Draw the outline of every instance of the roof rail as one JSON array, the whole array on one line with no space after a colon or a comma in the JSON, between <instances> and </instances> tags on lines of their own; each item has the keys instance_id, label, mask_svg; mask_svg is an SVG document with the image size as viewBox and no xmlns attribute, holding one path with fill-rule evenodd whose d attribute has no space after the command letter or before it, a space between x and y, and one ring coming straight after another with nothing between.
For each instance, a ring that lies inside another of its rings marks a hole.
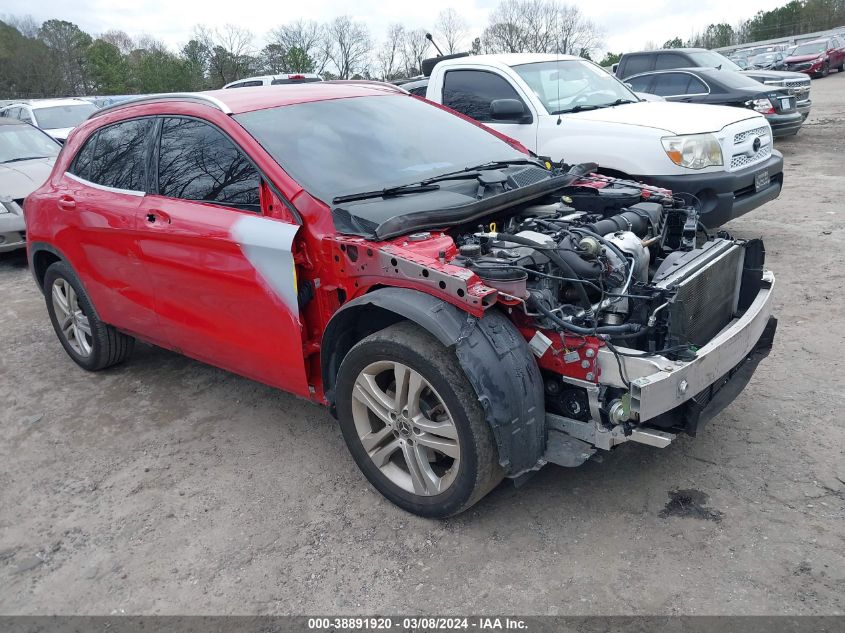
<instances>
[{"instance_id":1,"label":"roof rail","mask_svg":"<svg viewBox=\"0 0 845 633\"><path fill-rule=\"evenodd\" d=\"M98 110L91 114L88 118L91 119L106 113L118 110L127 107L144 104L171 101L189 101L215 108L227 115L233 114L231 110L225 103L215 97L201 93L164 93L166 94L149 95L127 100Z\"/></svg>"}]
</instances>

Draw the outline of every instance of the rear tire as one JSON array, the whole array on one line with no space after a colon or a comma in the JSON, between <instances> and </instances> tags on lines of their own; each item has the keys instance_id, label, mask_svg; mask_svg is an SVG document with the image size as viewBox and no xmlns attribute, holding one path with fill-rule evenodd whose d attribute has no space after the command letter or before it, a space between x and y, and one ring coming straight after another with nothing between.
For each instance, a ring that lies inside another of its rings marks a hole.
<instances>
[{"instance_id":1,"label":"rear tire","mask_svg":"<svg viewBox=\"0 0 845 633\"><path fill-rule=\"evenodd\" d=\"M120 332L113 327L102 322L99 318L84 288L71 267L62 260L49 266L44 277L44 291L48 312L55 331L66 352L81 367L89 371L96 371L126 361L134 348L134 338Z\"/></svg>"},{"instance_id":2,"label":"rear tire","mask_svg":"<svg viewBox=\"0 0 845 633\"><path fill-rule=\"evenodd\" d=\"M404 321L368 336L353 347L343 360L339 370L336 390L338 418L345 441L356 463L373 486L390 501L407 511L424 517L443 518L462 512L477 502L503 479L493 436L477 397L453 352L442 345L431 335L412 322Z\"/></svg>"}]
</instances>

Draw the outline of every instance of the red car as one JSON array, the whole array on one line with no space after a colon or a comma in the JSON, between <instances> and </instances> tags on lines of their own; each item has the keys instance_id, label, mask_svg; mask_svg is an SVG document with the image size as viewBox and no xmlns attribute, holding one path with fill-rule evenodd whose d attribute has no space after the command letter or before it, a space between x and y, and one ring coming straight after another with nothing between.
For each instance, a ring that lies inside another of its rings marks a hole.
<instances>
[{"instance_id":1,"label":"red car","mask_svg":"<svg viewBox=\"0 0 845 633\"><path fill-rule=\"evenodd\" d=\"M86 370L99 370L128 359L136 337L326 405L339 420L348 448L365 475L386 498L412 512L437 518L457 513L475 503L504 477L523 478L547 462L576 467L596 452L631 440L664 447L680 432L694 433L740 391L770 347L776 322L771 316L773 276L763 268L762 242L700 236L697 211L664 191L592 175L595 165L558 169L527 154L521 146L465 118L385 84L321 83L150 97L100 110L71 134L48 181L25 200L29 260L59 340L70 357Z\"/></svg>"},{"instance_id":2,"label":"red car","mask_svg":"<svg viewBox=\"0 0 845 633\"><path fill-rule=\"evenodd\" d=\"M831 37L803 43L797 46L790 56L785 59L786 70L806 73L814 77L826 77L832 68L842 72L845 68L845 44L839 36Z\"/></svg>"}]
</instances>

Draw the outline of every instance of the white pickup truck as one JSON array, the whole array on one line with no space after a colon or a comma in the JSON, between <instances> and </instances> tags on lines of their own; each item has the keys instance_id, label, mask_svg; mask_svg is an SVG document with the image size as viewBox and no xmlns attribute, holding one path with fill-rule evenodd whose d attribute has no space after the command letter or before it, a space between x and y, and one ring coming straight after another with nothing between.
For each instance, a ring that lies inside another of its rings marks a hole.
<instances>
[{"instance_id":1,"label":"white pickup truck","mask_svg":"<svg viewBox=\"0 0 845 633\"><path fill-rule=\"evenodd\" d=\"M597 65L578 57L549 54L505 54L456 57L437 62L429 78L402 85L413 93L449 107L515 139L540 156L572 164L596 162L603 173L634 179L698 197L702 221L709 227L716 227L779 196L783 181L783 156L773 148L771 129L764 116L750 109L731 107L641 100L624 84Z\"/></svg>"}]
</instances>

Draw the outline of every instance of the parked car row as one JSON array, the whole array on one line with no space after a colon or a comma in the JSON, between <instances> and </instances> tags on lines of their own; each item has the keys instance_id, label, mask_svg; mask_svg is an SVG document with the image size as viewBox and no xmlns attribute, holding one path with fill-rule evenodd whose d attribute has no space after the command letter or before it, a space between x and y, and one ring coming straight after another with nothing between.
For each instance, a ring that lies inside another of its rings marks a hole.
<instances>
[{"instance_id":1,"label":"parked car row","mask_svg":"<svg viewBox=\"0 0 845 633\"><path fill-rule=\"evenodd\" d=\"M743 69L763 69L795 71L808 74L812 77L826 77L831 70L843 71L845 67L845 34L834 34L829 36L791 46L777 45L737 50L730 55L730 59Z\"/></svg>"},{"instance_id":2,"label":"parked car row","mask_svg":"<svg viewBox=\"0 0 845 633\"><path fill-rule=\"evenodd\" d=\"M0 118L0 252L6 252L25 247L25 233L26 229L23 211L24 199L47 179L61 148L60 144L53 138L36 127L15 119Z\"/></svg>"},{"instance_id":3,"label":"parked car row","mask_svg":"<svg viewBox=\"0 0 845 633\"><path fill-rule=\"evenodd\" d=\"M506 55L444 60L433 67L423 100L396 86L372 82L322 82L148 97L98 110L70 135L48 179L26 198L28 261L60 344L77 365L92 372L126 361L139 338L325 405L338 421L349 451L364 475L386 498L409 512L434 518L454 515L474 505L505 477L523 480L548 462L572 468L627 441L665 448L681 433L695 434L737 396L772 347L778 321L772 316L774 276L765 267L763 242L698 231L701 219L729 219L779 194L782 159L772 148L770 125L755 109L640 101L626 85L585 59L544 55ZM705 184L730 190L713 205L674 195L665 185L696 191ZM598 174L592 156L662 187Z\"/></svg>"},{"instance_id":4,"label":"parked car row","mask_svg":"<svg viewBox=\"0 0 845 633\"><path fill-rule=\"evenodd\" d=\"M60 143L64 143L71 130L88 118L91 114L97 110L97 106L81 98L72 98L68 99L47 99L25 102L13 103L0 108L0 118L8 118L15 119L29 123L46 132Z\"/></svg>"}]
</instances>

